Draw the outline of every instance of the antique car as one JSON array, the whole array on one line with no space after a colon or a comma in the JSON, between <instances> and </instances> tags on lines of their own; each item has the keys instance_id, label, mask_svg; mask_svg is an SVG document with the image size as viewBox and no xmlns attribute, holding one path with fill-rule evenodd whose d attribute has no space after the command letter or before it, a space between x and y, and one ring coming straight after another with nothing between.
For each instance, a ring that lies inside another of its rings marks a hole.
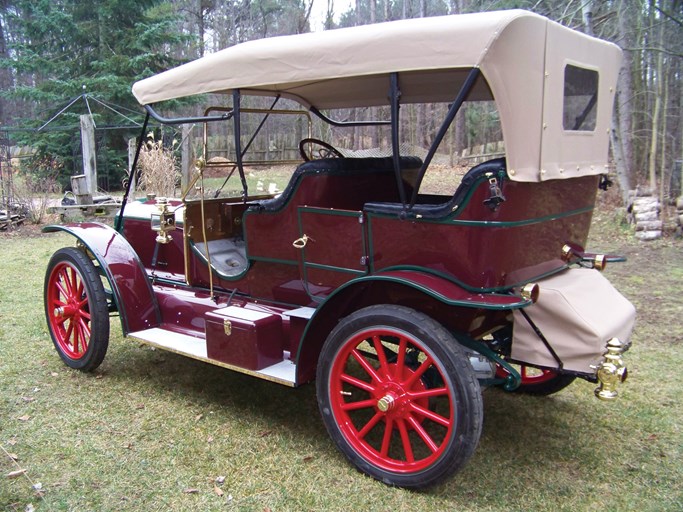
<instances>
[{"instance_id":1,"label":"antique car","mask_svg":"<svg viewBox=\"0 0 683 512\"><path fill-rule=\"evenodd\" d=\"M45 316L57 352L69 367L90 372L103 361L109 342L110 316L119 316L123 335L158 348L291 387L315 381L321 417L336 446L361 471L390 485L421 489L455 474L470 459L479 441L483 421L482 388L549 396L579 378L596 383L595 395L605 400L615 399L618 385L628 375L621 356L629 347L636 311L599 271L619 257L584 251L599 188L606 188L610 123L621 51L613 44L582 34L535 14L518 10L407 20L241 43L133 84L133 94L151 118L162 124L190 124L203 130L200 156L178 199L153 195L134 200L129 189L113 228L93 221L45 227L46 232L65 231L76 238L76 246L58 250L50 260L45 278ZM430 180L437 158L450 154L448 136L458 115L476 112L480 103L495 106L502 142L499 153L473 162L461 177L447 171ZM432 141L420 155L400 114L430 120ZM207 101L205 112L192 116L163 117L159 112ZM275 130L300 138L298 157L274 138ZM265 128L275 118L297 119L292 128ZM380 143L373 154L363 134L372 133ZM277 169L282 182L266 183L268 169ZM264 153L276 153L279 166L265 166ZM265 133L271 143L259 145L254 141ZM196 103L184 106L176 100L193 97Z\"/></svg>"}]
</instances>

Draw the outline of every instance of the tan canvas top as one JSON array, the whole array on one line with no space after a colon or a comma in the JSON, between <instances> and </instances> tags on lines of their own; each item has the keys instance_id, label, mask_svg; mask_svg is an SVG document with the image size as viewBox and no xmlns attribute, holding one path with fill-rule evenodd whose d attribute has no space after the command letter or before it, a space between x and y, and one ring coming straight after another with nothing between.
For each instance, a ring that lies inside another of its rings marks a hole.
<instances>
[{"instance_id":1,"label":"tan canvas top","mask_svg":"<svg viewBox=\"0 0 683 512\"><path fill-rule=\"evenodd\" d=\"M133 94L142 105L198 94L239 90L244 94L280 94L321 110L357 106L387 105L390 73L398 72L402 103L452 101L469 70L478 67L484 76L468 99L495 99L499 110L506 147L510 175L514 180L525 181L571 177L605 172L613 95L620 61L620 50L614 45L569 29L538 15L521 10L482 13L404 20L350 28L257 40L237 45L138 82L133 87ZM563 127L564 68L568 63L599 71L598 111L594 131L567 132Z\"/></svg>"}]
</instances>

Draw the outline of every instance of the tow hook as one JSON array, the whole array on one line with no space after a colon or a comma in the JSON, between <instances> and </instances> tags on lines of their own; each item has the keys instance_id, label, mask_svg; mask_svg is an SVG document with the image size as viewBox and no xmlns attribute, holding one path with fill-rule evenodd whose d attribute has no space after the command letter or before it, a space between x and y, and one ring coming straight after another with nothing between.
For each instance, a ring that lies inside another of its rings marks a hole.
<instances>
[{"instance_id":1,"label":"tow hook","mask_svg":"<svg viewBox=\"0 0 683 512\"><path fill-rule=\"evenodd\" d=\"M616 389L619 384L624 382L628 375L627 368L622 359L621 355L630 348L630 344L626 344L622 342L617 338L612 338L607 343L607 350L603 362L596 367L597 371L597 377L600 385L595 390L596 397L605 401L611 401L617 398L618 393Z\"/></svg>"}]
</instances>

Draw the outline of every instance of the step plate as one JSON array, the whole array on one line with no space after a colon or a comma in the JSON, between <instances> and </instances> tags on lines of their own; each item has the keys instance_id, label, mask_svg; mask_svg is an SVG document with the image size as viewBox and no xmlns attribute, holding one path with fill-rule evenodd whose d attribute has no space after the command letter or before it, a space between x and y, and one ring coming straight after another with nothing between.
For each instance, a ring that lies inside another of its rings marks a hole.
<instances>
[{"instance_id":1,"label":"step plate","mask_svg":"<svg viewBox=\"0 0 683 512\"><path fill-rule=\"evenodd\" d=\"M208 358L205 339L178 333L159 328L153 328L145 330L129 333L129 337L134 338L146 344L168 351L193 358L198 360L270 381L292 387L296 387L296 366L292 361L284 360L258 371L250 370Z\"/></svg>"}]
</instances>

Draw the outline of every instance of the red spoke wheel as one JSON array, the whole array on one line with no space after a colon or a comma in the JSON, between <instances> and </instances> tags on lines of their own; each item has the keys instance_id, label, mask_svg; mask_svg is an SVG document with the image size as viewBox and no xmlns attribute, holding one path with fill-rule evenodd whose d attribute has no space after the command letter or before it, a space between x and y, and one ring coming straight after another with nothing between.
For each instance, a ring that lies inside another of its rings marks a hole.
<instances>
[{"instance_id":1,"label":"red spoke wheel","mask_svg":"<svg viewBox=\"0 0 683 512\"><path fill-rule=\"evenodd\" d=\"M540 369L523 365L516 365L521 377L521 383L519 387L511 392L525 393L526 394L544 396L556 393L567 387L577 378L571 375L562 374L556 371L547 369ZM498 366L496 370L496 377L503 378L507 377L508 373L504 368Z\"/></svg>"},{"instance_id":2,"label":"red spoke wheel","mask_svg":"<svg viewBox=\"0 0 683 512\"><path fill-rule=\"evenodd\" d=\"M109 317L106 297L101 279L91 260L81 251L75 248L63 248L54 253L50 261L46 272L44 289L45 311L48 327L54 344L61 358L69 367L85 371L91 371L99 366L107 351L109 335Z\"/></svg>"},{"instance_id":3,"label":"red spoke wheel","mask_svg":"<svg viewBox=\"0 0 683 512\"><path fill-rule=\"evenodd\" d=\"M480 387L467 357L451 334L439 324L425 315L405 307L381 305L362 309L343 319L330 334L322 350L318 367L317 382L318 402L326 428L340 449L358 469L386 483L403 487L420 488L432 485L456 472L465 465L477 446L481 431L483 411Z\"/></svg>"}]
</instances>

